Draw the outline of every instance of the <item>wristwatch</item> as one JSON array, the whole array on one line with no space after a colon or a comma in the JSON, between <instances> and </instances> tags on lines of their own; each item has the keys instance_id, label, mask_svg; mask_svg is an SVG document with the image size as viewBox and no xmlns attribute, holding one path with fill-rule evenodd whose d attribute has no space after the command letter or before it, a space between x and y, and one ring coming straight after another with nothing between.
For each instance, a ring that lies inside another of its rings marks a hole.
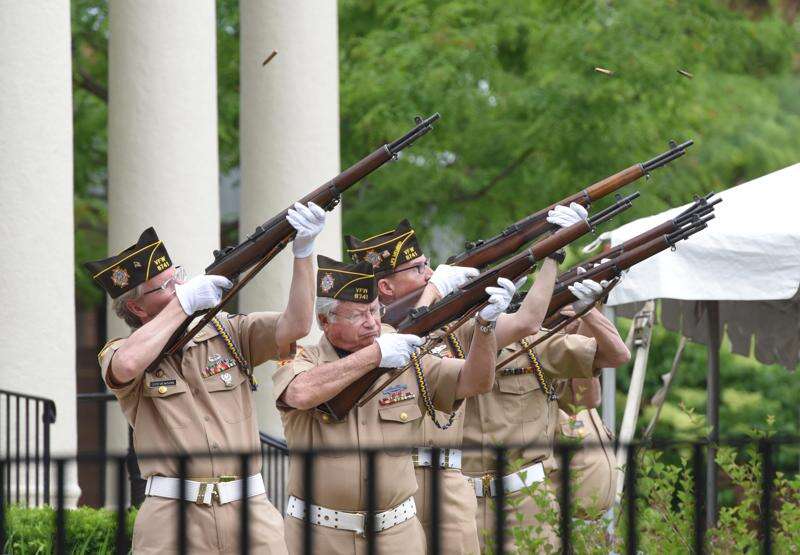
<instances>
[{"instance_id":1,"label":"wristwatch","mask_svg":"<svg viewBox=\"0 0 800 555\"><path fill-rule=\"evenodd\" d=\"M566 257L566 253L564 249L560 249L556 251L547 255L547 258L551 258L556 261L557 264L562 264Z\"/></svg>"},{"instance_id":2,"label":"wristwatch","mask_svg":"<svg viewBox=\"0 0 800 555\"><path fill-rule=\"evenodd\" d=\"M476 324L478 325L478 329L483 333L486 334L493 332L496 326L496 321L490 321L484 320L478 313L475 318Z\"/></svg>"}]
</instances>

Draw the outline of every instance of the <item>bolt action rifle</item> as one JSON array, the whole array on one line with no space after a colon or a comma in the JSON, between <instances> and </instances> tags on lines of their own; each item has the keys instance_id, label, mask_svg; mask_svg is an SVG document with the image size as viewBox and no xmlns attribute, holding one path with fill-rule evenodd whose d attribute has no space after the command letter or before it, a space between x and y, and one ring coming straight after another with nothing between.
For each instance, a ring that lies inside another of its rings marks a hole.
<instances>
[{"instance_id":1,"label":"bolt action rifle","mask_svg":"<svg viewBox=\"0 0 800 555\"><path fill-rule=\"evenodd\" d=\"M500 276L514 281L530 273L538 262L589 232L594 230L596 226L610 219L630 207L633 200L639 196L637 192L619 200L613 205L591 217L559 230L497 266L486 270L470 282L430 306L415 309L397 326L398 333L426 336L444 327L445 334L451 333L470 319L474 313L485 305L488 299L485 288L495 284ZM382 371L375 371L365 374L333 398L316 408L341 421L352 408L370 390L381 375ZM359 403L363 405L406 370L409 366L398 369L388 369L388 378ZM439 343L439 339L427 338L418 356L428 353Z\"/></svg>"},{"instance_id":2,"label":"bolt action rifle","mask_svg":"<svg viewBox=\"0 0 800 555\"><path fill-rule=\"evenodd\" d=\"M533 240L554 229L554 226L546 221L548 211L559 205L568 205L572 202L576 202L588 208L592 202L599 200L644 176L649 177L650 172L663 166L684 155L693 142L689 140L679 145L670 141L670 149L648 161L635 164L590 186L583 190L546 207L511 225L492 238L467 243L465 251L448 259L446 264L475 267L482 269L512 254ZM390 304L387 308L384 322L397 326L417 303L423 289L421 288Z\"/></svg>"},{"instance_id":3,"label":"bolt action rifle","mask_svg":"<svg viewBox=\"0 0 800 555\"><path fill-rule=\"evenodd\" d=\"M293 240L296 232L286 219L288 208L257 227L241 244L214 251L214 260L205 270L206 274L224 276L236 282L215 308L188 316L167 343L159 356L149 365L148 370L154 369L163 358L176 353L201 329L212 320L225 304L284 248ZM343 192L397 156L400 152L433 129L433 123L441 117L436 113L424 120L420 117L415 118L416 126L397 140L383 145L332 179L299 200L303 204L313 202L328 211L332 210L340 201ZM204 316L188 330L193 319L200 314Z\"/></svg>"},{"instance_id":4,"label":"bolt action rifle","mask_svg":"<svg viewBox=\"0 0 800 555\"><path fill-rule=\"evenodd\" d=\"M548 332L537 338L528 348L534 347L586 314L594 305L587 307L579 313L569 316L561 315L559 311L577 300L567 287L579 281L590 279L599 282L604 280L609 282L600 297L605 297L618 282L625 270L669 248L675 251L677 243L705 229L709 221L714 218L713 208L721 199L711 202L707 202L711 195L698 199L692 207L678 217L653 228L620 245L629 247L621 250L613 258L590 268L585 272L578 274L572 270L567 273L572 274L565 279L560 276L555 286L542 328ZM500 368L524 351L520 350L497 364L496 368ZM512 312L520 307L524 295L520 295L519 299L508 309ZM687 218L680 217L691 211L691 215Z\"/></svg>"}]
</instances>

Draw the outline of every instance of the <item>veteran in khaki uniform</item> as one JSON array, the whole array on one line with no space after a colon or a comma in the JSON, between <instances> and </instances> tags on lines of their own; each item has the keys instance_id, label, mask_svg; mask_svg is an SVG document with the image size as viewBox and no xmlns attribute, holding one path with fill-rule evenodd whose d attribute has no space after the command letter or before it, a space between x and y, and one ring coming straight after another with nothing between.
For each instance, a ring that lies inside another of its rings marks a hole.
<instances>
[{"instance_id":1,"label":"veteran in khaki uniform","mask_svg":"<svg viewBox=\"0 0 800 555\"><path fill-rule=\"evenodd\" d=\"M494 448L496 444L513 445L531 444L522 449L512 449L506 453L512 471L506 474L504 480L506 495L521 497L520 505L507 511L507 528L518 526L517 513L523 516L522 526L541 527L541 533L533 533L556 548L559 542L556 531L536 518L546 509L557 509L553 472L558 463L553 457L553 442L559 429L558 380L568 377L590 378L602 367L621 364L629 360L629 353L613 325L594 308L584 316L580 325L581 333L560 332L531 349L532 343L545 332L540 332L502 350L497 357L501 362L518 351L520 356L511 360L498 370L492 392L467 400L464 438L465 444L482 445L481 452L465 451L464 472L474 479L475 492L478 497L477 525L481 533L482 544L493 537L495 526L495 512L488 498L495 495L496 455ZM562 312L568 316L597 301L597 296L581 294L571 308ZM507 536L506 551L516 550L513 536L510 532ZM585 281L580 283L582 291L587 286Z\"/></svg>"},{"instance_id":2,"label":"veteran in khaki uniform","mask_svg":"<svg viewBox=\"0 0 800 555\"><path fill-rule=\"evenodd\" d=\"M181 354L165 358L154 371L144 372L186 316L217 305L230 282L222 276L197 276L184 284L182 270L173 266L164 246L150 227L135 245L115 257L87 264L94 277L114 298L114 309L134 330L130 337L110 341L98 356L104 380L115 395L134 432L134 444L138 454L165 455L161 458L141 457L139 463L143 478L147 478L146 498L137 515L133 537L133 552L147 554L177 552L179 488L177 454L195 455L188 462L186 490L187 538L190 550L199 553L238 553L243 480L248 481L251 551L258 553L286 553L282 518L265 496L260 455L252 457L247 476L241 476L241 459L219 455L228 452L261 452L252 392L255 384L251 368L292 349L293 342L306 334L312 322L313 268L310 256L314 238L324 225L324 212L313 205L290 210L289 221L299 230L293 246L295 257L292 291L285 313L221 314L187 343Z\"/></svg>"},{"instance_id":3,"label":"veteran in khaki uniform","mask_svg":"<svg viewBox=\"0 0 800 555\"><path fill-rule=\"evenodd\" d=\"M441 552L448 554L478 553L479 549L477 530L473 516L476 510L475 497L461 471L461 442L464 412L462 403L456 411L451 426L440 429L431 418L424 418L420 436L412 442L418 446L412 453L418 490L414 496L418 517L425 533L428 551L432 550L432 532L430 484L433 464L431 447L435 446L443 449L440 456L440 520L438 528ZM383 305L388 305L407 294L424 288L425 304L449 294L478 274L475 268L439 265L434 273L418 243L415 231L407 220L403 220L395 229L364 240L346 236L347 252L355 262L365 261L372 264L376 277L379 300ZM447 423L450 415L436 410L436 422ZM437 351L447 357L464 358L448 348ZM456 332L460 336L468 333L460 330Z\"/></svg>"},{"instance_id":4,"label":"veteran in khaki uniform","mask_svg":"<svg viewBox=\"0 0 800 555\"><path fill-rule=\"evenodd\" d=\"M381 312L371 265L365 262L349 266L319 256L317 315L324 334L317 345L300 349L292 364L283 366L273 378L289 447L296 450L320 448L377 448L375 489L377 500L376 531L377 547L382 554L425 553L425 539L418 519L414 495L417 485L410 452L389 450L395 446L409 446L418 440L427 404L414 372L406 372L363 407L356 406L340 423L318 408L361 377L380 368L404 367L422 341L417 336L393 333L391 327L379 325ZM294 459L290 465L289 498L286 523L287 543L291 553L302 553L303 517L310 510L315 550L321 553L344 554L363 553L366 548L364 513L367 507L367 457L363 454L332 453L316 456L316 468L323 469L330 480L317 480L311 507L302 486L302 462ZM422 357L420 365L427 384L427 396L431 406L446 413L456 410L464 397L482 392L488 388L495 359L496 345L490 325L474 333L472 353L465 361L430 355ZM502 312L510 302L511 294L497 293L491 295L489 307ZM491 319L492 310L481 310L482 318Z\"/></svg>"},{"instance_id":5,"label":"veteran in khaki uniform","mask_svg":"<svg viewBox=\"0 0 800 555\"><path fill-rule=\"evenodd\" d=\"M449 415L438 413L435 420L426 418L412 456L419 488L415 497L419 517L426 535L428 549L431 549L434 531L440 535L440 549L446 554L479 553L480 545L475 516L477 506L474 486L462 473L462 444L464 419L464 405L449 420ZM456 290L478 274L478 269L441 264L433 272L417 241L416 233L407 220L403 220L395 229L363 240L351 236L345 237L349 253L354 262L364 261L372 264L376 274L380 302L387 305L416 291L422 290L417 306L429 305ZM538 330L547 308L552 291L556 268L554 261L549 260L522 308L515 315L499 315L496 335L499 345L515 340ZM469 353L475 322L471 321L450 335L440 338L443 343L437 351L447 357L464 359ZM435 463L440 469L440 518L435 529L432 520L432 469ZM587 215L562 206L558 218L547 217L549 222L562 227L570 225ZM432 461L432 446L442 449L439 460ZM510 281L505 280L509 293L517 289Z\"/></svg>"}]
</instances>

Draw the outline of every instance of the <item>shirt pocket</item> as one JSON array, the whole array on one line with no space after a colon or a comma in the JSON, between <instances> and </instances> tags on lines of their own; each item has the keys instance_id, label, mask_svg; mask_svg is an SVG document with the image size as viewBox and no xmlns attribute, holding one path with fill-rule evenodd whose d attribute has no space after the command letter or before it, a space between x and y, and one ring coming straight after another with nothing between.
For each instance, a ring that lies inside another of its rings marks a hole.
<instances>
[{"instance_id":1,"label":"shirt pocket","mask_svg":"<svg viewBox=\"0 0 800 555\"><path fill-rule=\"evenodd\" d=\"M180 429L185 427L190 423L192 409L190 399L187 393L187 385L182 379L175 376L159 377L149 375L145 377L143 396L152 400L153 405L156 412L166 427L170 429Z\"/></svg>"},{"instance_id":2,"label":"shirt pocket","mask_svg":"<svg viewBox=\"0 0 800 555\"><path fill-rule=\"evenodd\" d=\"M410 402L379 408L379 418L384 447L390 456L406 456L412 446L418 443L421 439L421 424L422 412L418 404ZM410 449L395 449L399 447Z\"/></svg>"},{"instance_id":3,"label":"shirt pocket","mask_svg":"<svg viewBox=\"0 0 800 555\"><path fill-rule=\"evenodd\" d=\"M534 374L520 374L522 375L499 376L496 381L504 414L508 421L515 423L532 422L542 418L546 405L546 401L543 395L536 392L541 388Z\"/></svg>"},{"instance_id":4,"label":"shirt pocket","mask_svg":"<svg viewBox=\"0 0 800 555\"><path fill-rule=\"evenodd\" d=\"M219 413L227 423L238 423L250 417L253 411L252 397L247 380L247 375L237 366L214 375L203 380L204 385L210 396L215 411Z\"/></svg>"}]
</instances>

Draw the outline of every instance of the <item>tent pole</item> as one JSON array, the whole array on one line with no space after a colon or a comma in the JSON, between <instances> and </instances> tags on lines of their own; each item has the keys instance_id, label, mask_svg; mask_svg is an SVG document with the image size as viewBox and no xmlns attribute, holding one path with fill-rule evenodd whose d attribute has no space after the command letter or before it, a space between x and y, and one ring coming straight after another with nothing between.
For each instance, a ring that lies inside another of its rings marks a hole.
<instances>
[{"instance_id":1,"label":"tent pole","mask_svg":"<svg viewBox=\"0 0 800 555\"><path fill-rule=\"evenodd\" d=\"M605 425L612 431L616 431L616 396L616 369L612 367L602 369L602 390L601 405L602 419ZM615 323L615 311L613 307L604 306L602 313L613 323Z\"/></svg>"},{"instance_id":2,"label":"tent pole","mask_svg":"<svg viewBox=\"0 0 800 555\"><path fill-rule=\"evenodd\" d=\"M612 367L604 367L602 370L601 417L605 425L616 434L616 368ZM614 509L613 505L608 510L606 514L606 519L608 523L607 532L612 538L615 534L615 526ZM602 310L603 314L616 326L614 307L604 306Z\"/></svg>"},{"instance_id":3,"label":"tent pole","mask_svg":"<svg viewBox=\"0 0 800 555\"><path fill-rule=\"evenodd\" d=\"M710 429L707 462L706 523L709 528L716 525L717 517L717 466L715 461L716 449L715 444L719 438L719 410L720 388L720 346L721 342L719 312L719 301L705 301L708 327L708 368L707 391L707 419Z\"/></svg>"}]
</instances>

